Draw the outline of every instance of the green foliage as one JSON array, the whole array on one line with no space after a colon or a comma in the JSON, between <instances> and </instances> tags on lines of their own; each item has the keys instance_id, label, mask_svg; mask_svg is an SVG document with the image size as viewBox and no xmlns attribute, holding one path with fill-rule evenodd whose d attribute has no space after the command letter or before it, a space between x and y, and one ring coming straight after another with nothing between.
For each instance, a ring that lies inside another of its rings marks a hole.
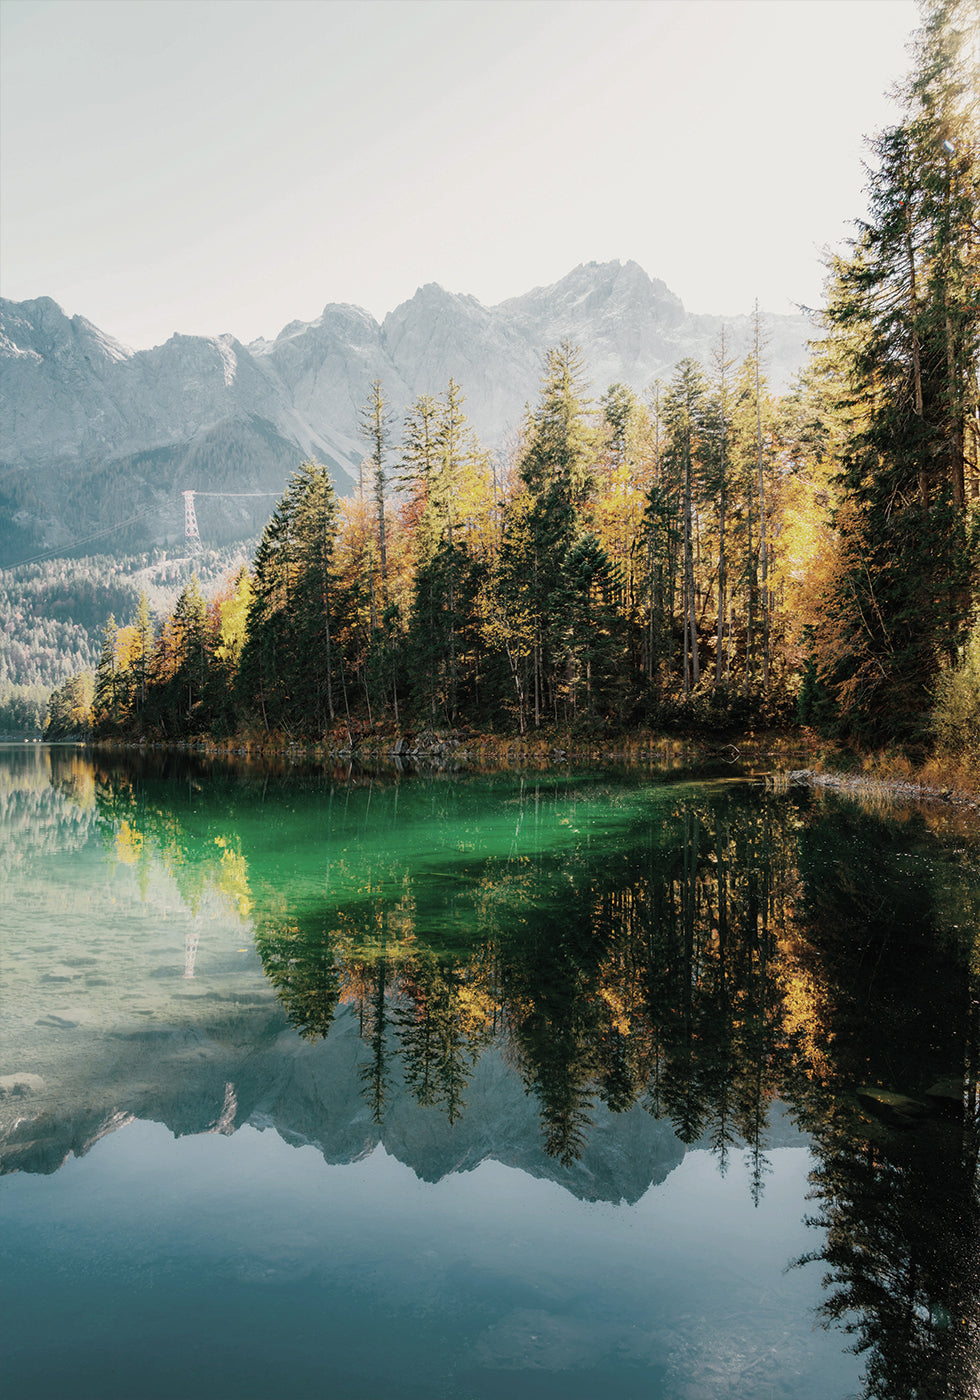
<instances>
[{"instance_id":1,"label":"green foliage","mask_svg":"<svg viewBox=\"0 0 980 1400\"><path fill-rule=\"evenodd\" d=\"M520 468L520 477L534 496L539 496L551 486L557 486L572 507L584 503L592 479L596 442L587 415L589 405L585 397L584 374L580 351L568 341L548 351L538 405L528 417Z\"/></svg>"},{"instance_id":2,"label":"green foliage","mask_svg":"<svg viewBox=\"0 0 980 1400\"><path fill-rule=\"evenodd\" d=\"M39 738L43 727L50 694L48 687L37 684L18 684L5 681L0 683L0 736Z\"/></svg>"},{"instance_id":3,"label":"green foliage","mask_svg":"<svg viewBox=\"0 0 980 1400\"><path fill-rule=\"evenodd\" d=\"M935 703L932 715L932 728L940 750L952 754L962 754L980 762L980 612L975 617L966 642L961 650L957 664L943 668L935 690Z\"/></svg>"},{"instance_id":4,"label":"green foliage","mask_svg":"<svg viewBox=\"0 0 980 1400\"><path fill-rule=\"evenodd\" d=\"M110 612L119 618L132 616L142 591L146 595L150 612L159 617L172 609L188 576L188 559L156 551L152 555L96 556L74 559L61 558L0 570L0 684L41 685L48 690L81 671L94 668L100 655L103 630ZM238 549L208 550L194 561L202 586L209 590L232 566L241 553Z\"/></svg>"},{"instance_id":5,"label":"green foliage","mask_svg":"<svg viewBox=\"0 0 980 1400\"><path fill-rule=\"evenodd\" d=\"M969 19L965 7L954 2L928 5L902 123L876 137L869 177L870 214L849 256L835 261L827 316L850 424L842 455L836 521L839 543L837 571L824 596L824 620L817 629L815 655L821 679L833 695L844 729L864 738L914 738L920 735L937 672L958 653L980 586L980 550L970 528L968 502L977 489L978 366L980 362L980 268L976 256L975 216L979 142L969 96L975 86L963 30Z\"/></svg>"},{"instance_id":6,"label":"green foliage","mask_svg":"<svg viewBox=\"0 0 980 1400\"><path fill-rule=\"evenodd\" d=\"M387 537L386 494L388 482L387 457L393 416L385 397L381 381L376 380L372 383L370 396L360 415L360 432L369 442L373 481L373 490L377 515L381 584L382 596L387 592Z\"/></svg>"},{"instance_id":7,"label":"green foliage","mask_svg":"<svg viewBox=\"0 0 980 1400\"><path fill-rule=\"evenodd\" d=\"M48 701L44 732L44 740L53 741L69 738L86 738L91 735L93 722L92 713L94 694L94 672L84 672L71 678L52 692Z\"/></svg>"},{"instance_id":8,"label":"green foliage","mask_svg":"<svg viewBox=\"0 0 980 1400\"><path fill-rule=\"evenodd\" d=\"M112 733L122 717L123 684L117 658L118 629L114 616L111 612L103 630L101 654L95 671L92 711L94 732L98 735Z\"/></svg>"},{"instance_id":9,"label":"green foliage","mask_svg":"<svg viewBox=\"0 0 980 1400\"><path fill-rule=\"evenodd\" d=\"M295 474L264 532L255 558L252 594L237 680L240 702L260 715L264 728L321 734L335 717L337 684L342 662L334 643L336 602L333 564L338 510L334 490L325 466L307 461Z\"/></svg>"},{"instance_id":10,"label":"green foliage","mask_svg":"<svg viewBox=\"0 0 980 1400\"><path fill-rule=\"evenodd\" d=\"M462 703L475 700L476 679L464 661L477 650L477 563L465 542L463 501L472 493L474 479L486 462L463 412L464 395L452 378L443 399L421 396L407 417L402 461L404 483L411 489L416 520L415 533L416 561L412 583L412 606L404 641L408 674L417 713L455 724Z\"/></svg>"}]
</instances>

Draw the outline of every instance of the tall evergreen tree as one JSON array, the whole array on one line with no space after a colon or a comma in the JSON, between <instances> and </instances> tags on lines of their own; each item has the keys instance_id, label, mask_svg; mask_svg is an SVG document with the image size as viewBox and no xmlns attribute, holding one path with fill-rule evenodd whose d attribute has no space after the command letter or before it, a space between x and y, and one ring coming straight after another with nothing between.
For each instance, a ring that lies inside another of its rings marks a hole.
<instances>
[{"instance_id":1,"label":"tall evergreen tree","mask_svg":"<svg viewBox=\"0 0 980 1400\"><path fill-rule=\"evenodd\" d=\"M845 375L845 401L851 424L841 466L836 570L825 591L823 614L813 642L817 671L836 704L843 727L860 733L909 737L921 732L930 688L944 659L952 661L962 641L978 588L977 459L978 370L980 363L980 280L976 204L980 168L975 110L976 68L967 38L972 8L959 0L935 0L926 5L902 121L875 138L869 180L869 215L848 255L834 261L827 318L830 335Z\"/></svg>"},{"instance_id":2,"label":"tall evergreen tree","mask_svg":"<svg viewBox=\"0 0 980 1400\"><path fill-rule=\"evenodd\" d=\"M485 454L480 449L463 413L464 395L451 378L445 396L438 401L427 395L419 397L407 416L402 458L402 478L411 491L416 530L416 560L413 607L409 639L417 701L433 718L441 710L452 724L458 713L461 678L461 646L465 630L474 631L472 612L476 592L470 560L461 531L465 499L472 495L473 475L485 465Z\"/></svg>"},{"instance_id":3,"label":"tall evergreen tree","mask_svg":"<svg viewBox=\"0 0 980 1400\"><path fill-rule=\"evenodd\" d=\"M684 641L682 655L683 688L686 695L700 682L698 598L696 586L695 555L696 498L700 491L699 469L707 426L707 387L700 367L689 357L678 365L664 404L667 439L666 459L679 483L681 504L681 534L683 554L682 583L682 610Z\"/></svg>"},{"instance_id":4,"label":"tall evergreen tree","mask_svg":"<svg viewBox=\"0 0 980 1400\"><path fill-rule=\"evenodd\" d=\"M594 467L595 439L588 419L580 352L567 341L548 352L538 406L529 413L518 474L530 503L516 531L504 529L510 551L519 539L524 541L523 558L514 560L523 576L527 610L533 627L532 674L528 689L532 694L535 726L548 711L557 720L561 701L567 699L570 676L569 617L564 607L569 555L580 529L580 513L588 497Z\"/></svg>"},{"instance_id":5,"label":"tall evergreen tree","mask_svg":"<svg viewBox=\"0 0 980 1400\"><path fill-rule=\"evenodd\" d=\"M392 416L380 379L372 382L369 399L360 414L360 431L369 442L373 479L373 490L377 520L378 547L379 552L382 607L386 601L388 573L386 499L388 485L387 458L391 435Z\"/></svg>"},{"instance_id":6,"label":"tall evergreen tree","mask_svg":"<svg viewBox=\"0 0 980 1400\"><path fill-rule=\"evenodd\" d=\"M723 327L714 357L715 389L711 406L709 430L713 448L709 470L708 492L714 501L717 518L718 544L715 683L720 686L729 675L730 655L726 647L726 623L729 619L729 564L726 535L730 497L729 462L729 437L731 422L730 379L733 363L728 353L726 332Z\"/></svg>"},{"instance_id":7,"label":"tall evergreen tree","mask_svg":"<svg viewBox=\"0 0 980 1400\"><path fill-rule=\"evenodd\" d=\"M338 530L338 505L326 467L305 461L294 475L265 530L255 558L253 594L239 672L239 683L245 697L259 712L267 728L282 728L320 735L337 714L335 687L338 677L343 688L342 660L336 642L333 554Z\"/></svg>"},{"instance_id":8,"label":"tall evergreen tree","mask_svg":"<svg viewBox=\"0 0 980 1400\"><path fill-rule=\"evenodd\" d=\"M95 734L111 733L121 718L122 680L117 660L118 627L114 616L111 612L103 630L101 654L95 672L92 715Z\"/></svg>"},{"instance_id":9,"label":"tall evergreen tree","mask_svg":"<svg viewBox=\"0 0 980 1400\"><path fill-rule=\"evenodd\" d=\"M179 597L173 616L178 651L176 668L171 684L175 711L182 729L193 731L206 725L209 717L199 710L204 699L213 647L210 635L208 609L195 573Z\"/></svg>"}]
</instances>

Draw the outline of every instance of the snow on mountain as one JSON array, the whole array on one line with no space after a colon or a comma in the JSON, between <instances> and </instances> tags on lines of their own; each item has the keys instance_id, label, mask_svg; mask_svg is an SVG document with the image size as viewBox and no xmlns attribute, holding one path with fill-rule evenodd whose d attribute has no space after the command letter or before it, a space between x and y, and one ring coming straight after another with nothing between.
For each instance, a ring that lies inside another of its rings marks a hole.
<instances>
[{"instance_id":1,"label":"snow on mountain","mask_svg":"<svg viewBox=\"0 0 980 1400\"><path fill-rule=\"evenodd\" d=\"M0 563L9 564L49 548L63 548L136 515L139 519L99 548L131 549L178 541L183 530L183 490L228 493L211 501L208 534L213 544L242 538L261 526L272 500L245 509L232 493L279 492L301 460L312 456L328 465L342 494L351 491L366 445L359 431L359 414L374 380L380 380L397 419L421 393L441 394L452 376L462 388L471 422L487 445L496 445L519 424L524 405L536 397L546 350L564 338L578 345L596 397L617 380L641 392L688 354L707 363L723 323L718 317L688 315L678 297L634 262L584 263L556 283L492 306L428 283L379 322L360 307L330 303L314 322L292 322L274 339L244 346L233 337L174 336L163 345L135 353L78 315L70 318L48 297L17 303L0 299ZM808 325L802 317L765 317L769 382L781 388L804 360ZM727 319L730 351L738 358L750 347L750 317Z\"/></svg>"}]
</instances>

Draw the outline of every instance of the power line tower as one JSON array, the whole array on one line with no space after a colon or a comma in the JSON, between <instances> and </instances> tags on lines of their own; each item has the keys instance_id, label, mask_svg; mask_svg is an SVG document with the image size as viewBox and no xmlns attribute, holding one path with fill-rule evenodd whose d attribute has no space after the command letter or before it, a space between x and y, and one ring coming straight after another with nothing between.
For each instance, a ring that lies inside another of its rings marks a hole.
<instances>
[{"instance_id":1,"label":"power line tower","mask_svg":"<svg viewBox=\"0 0 980 1400\"><path fill-rule=\"evenodd\" d=\"M221 492L186 490L182 492L184 500L185 514L185 539L192 553L203 552L203 546L197 522L194 500L197 495L225 499L267 498L276 496L276 492Z\"/></svg>"},{"instance_id":2,"label":"power line tower","mask_svg":"<svg viewBox=\"0 0 980 1400\"><path fill-rule=\"evenodd\" d=\"M194 551L198 551L202 548L200 535L197 523L194 502L195 491L186 489L183 493L185 512L185 539Z\"/></svg>"}]
</instances>

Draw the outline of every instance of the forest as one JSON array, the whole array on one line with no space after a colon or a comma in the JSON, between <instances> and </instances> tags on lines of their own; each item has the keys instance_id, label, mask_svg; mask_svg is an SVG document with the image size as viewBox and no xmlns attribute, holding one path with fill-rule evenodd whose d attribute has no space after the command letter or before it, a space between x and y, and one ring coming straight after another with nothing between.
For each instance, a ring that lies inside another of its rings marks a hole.
<instances>
[{"instance_id":1,"label":"forest","mask_svg":"<svg viewBox=\"0 0 980 1400\"><path fill-rule=\"evenodd\" d=\"M301 463L268 521L252 563L228 575L212 598L192 576L169 614L154 619L145 593L122 625L110 617L91 682L72 676L51 696L45 733L166 740L242 735L264 744L309 742L353 748L368 734L434 731L566 734L571 740L637 728L738 731L798 721L863 745L941 743L951 750L980 752L980 312L976 20L959 0L926 5L899 122L870 141L866 213L847 249L829 261L826 310L815 314L811 363L788 393L776 397L765 382L765 320L757 311L752 351L736 363L722 334L709 365L687 360L642 396L617 383L595 397L573 344L552 347L510 454L491 456L468 427L460 384L398 408L404 427L395 439L396 408L376 381L361 416L366 449L357 495L338 500L324 466Z\"/></svg>"},{"instance_id":2,"label":"forest","mask_svg":"<svg viewBox=\"0 0 980 1400\"><path fill-rule=\"evenodd\" d=\"M152 613L163 616L172 609L187 578L187 558L159 548L150 554L89 556L74 558L43 555L36 560L0 571L0 735L40 735L53 689L93 671L99 658L106 616L135 610L141 592L146 592ZM244 556L240 550L227 548L203 550L194 562L202 587L211 588Z\"/></svg>"}]
</instances>

